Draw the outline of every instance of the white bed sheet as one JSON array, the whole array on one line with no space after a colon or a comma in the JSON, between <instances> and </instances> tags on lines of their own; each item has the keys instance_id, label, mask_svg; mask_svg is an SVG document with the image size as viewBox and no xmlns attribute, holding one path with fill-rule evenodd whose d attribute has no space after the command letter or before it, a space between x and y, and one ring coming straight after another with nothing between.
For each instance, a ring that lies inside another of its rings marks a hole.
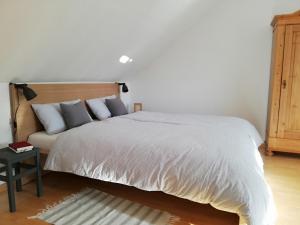
<instances>
[{"instance_id":1,"label":"white bed sheet","mask_svg":"<svg viewBox=\"0 0 300 225\"><path fill-rule=\"evenodd\" d=\"M263 142L255 128L248 122L238 118L214 116L190 115L155 113L149 112L140 112L113 118L98 122L93 122L65 132L58 137L50 152L44 169L67 172L96 179L132 186L148 191L162 191L166 193L200 203L208 203L218 209L238 213L243 221L250 225L273 225L276 216L272 194L270 189L264 178L263 163L257 147Z\"/></svg>"},{"instance_id":2,"label":"white bed sheet","mask_svg":"<svg viewBox=\"0 0 300 225\"><path fill-rule=\"evenodd\" d=\"M47 134L45 131L41 131L30 135L28 139L28 142L34 146L43 149L43 151L49 151L52 147L52 146L55 142L58 136L62 134L64 132L60 133L51 135Z\"/></svg>"}]
</instances>

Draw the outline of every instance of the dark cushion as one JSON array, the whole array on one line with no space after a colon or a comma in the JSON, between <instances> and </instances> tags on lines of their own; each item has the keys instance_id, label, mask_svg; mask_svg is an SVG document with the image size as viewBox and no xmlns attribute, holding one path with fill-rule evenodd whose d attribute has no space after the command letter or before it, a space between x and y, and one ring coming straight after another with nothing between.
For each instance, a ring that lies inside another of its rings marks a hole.
<instances>
[{"instance_id":1,"label":"dark cushion","mask_svg":"<svg viewBox=\"0 0 300 225\"><path fill-rule=\"evenodd\" d=\"M87 123L91 122L92 120L87 110L84 105L80 102L73 104L60 104L62 112L63 117L68 128L69 129L80 126Z\"/></svg>"},{"instance_id":2,"label":"dark cushion","mask_svg":"<svg viewBox=\"0 0 300 225\"><path fill-rule=\"evenodd\" d=\"M120 98L115 98L113 99L105 99L105 102L107 107L111 113L112 117L117 116L128 114L128 112L124 104Z\"/></svg>"}]
</instances>

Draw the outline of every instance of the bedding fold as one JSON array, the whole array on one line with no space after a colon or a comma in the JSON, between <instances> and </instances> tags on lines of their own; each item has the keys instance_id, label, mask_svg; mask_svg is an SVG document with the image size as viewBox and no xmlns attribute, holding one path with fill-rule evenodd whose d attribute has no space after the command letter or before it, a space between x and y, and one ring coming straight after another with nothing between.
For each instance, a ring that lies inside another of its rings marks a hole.
<instances>
[{"instance_id":1,"label":"bedding fold","mask_svg":"<svg viewBox=\"0 0 300 225\"><path fill-rule=\"evenodd\" d=\"M209 204L218 209L236 213L249 225L274 225L275 215L275 210L271 191L264 178L263 162L257 148L262 142L260 136L254 127L248 122L242 119L231 117L212 116L185 114L171 114L148 112L138 112L131 114L112 118L102 121L93 122L67 131L59 136L51 149L45 165L45 169L56 171L67 172L96 179L132 186L147 191L161 191L168 194L200 203Z\"/></svg>"}]
</instances>

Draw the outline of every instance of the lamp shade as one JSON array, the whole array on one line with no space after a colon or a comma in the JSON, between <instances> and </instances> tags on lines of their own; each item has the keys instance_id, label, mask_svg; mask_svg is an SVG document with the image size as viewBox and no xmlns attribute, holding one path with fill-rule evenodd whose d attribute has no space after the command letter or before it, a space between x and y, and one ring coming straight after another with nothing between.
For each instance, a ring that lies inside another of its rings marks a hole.
<instances>
[{"instance_id":1,"label":"lamp shade","mask_svg":"<svg viewBox=\"0 0 300 225\"><path fill-rule=\"evenodd\" d=\"M30 89L26 83L17 83L19 84L9 83L12 84L18 89L21 89L23 93L23 94L27 101L29 101L36 97L37 95L31 88Z\"/></svg>"},{"instance_id":2,"label":"lamp shade","mask_svg":"<svg viewBox=\"0 0 300 225\"><path fill-rule=\"evenodd\" d=\"M21 89L23 89L23 93L27 101L29 101L36 97L37 95L32 89L26 86L25 86Z\"/></svg>"},{"instance_id":3,"label":"lamp shade","mask_svg":"<svg viewBox=\"0 0 300 225\"><path fill-rule=\"evenodd\" d=\"M127 93L128 92L128 88L126 84L124 82L122 85L122 92Z\"/></svg>"}]
</instances>

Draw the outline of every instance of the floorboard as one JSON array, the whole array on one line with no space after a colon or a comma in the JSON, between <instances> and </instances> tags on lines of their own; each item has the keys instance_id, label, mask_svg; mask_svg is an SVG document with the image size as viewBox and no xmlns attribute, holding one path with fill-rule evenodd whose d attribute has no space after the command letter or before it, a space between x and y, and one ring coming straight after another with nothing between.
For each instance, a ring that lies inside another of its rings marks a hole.
<instances>
[{"instance_id":1,"label":"floorboard","mask_svg":"<svg viewBox=\"0 0 300 225\"><path fill-rule=\"evenodd\" d=\"M271 187L274 197L278 214L277 222L276 225L300 225L300 155L296 155L283 153L275 153L275 155L271 157L264 157L265 167L265 174L267 181Z\"/></svg>"}]
</instances>

